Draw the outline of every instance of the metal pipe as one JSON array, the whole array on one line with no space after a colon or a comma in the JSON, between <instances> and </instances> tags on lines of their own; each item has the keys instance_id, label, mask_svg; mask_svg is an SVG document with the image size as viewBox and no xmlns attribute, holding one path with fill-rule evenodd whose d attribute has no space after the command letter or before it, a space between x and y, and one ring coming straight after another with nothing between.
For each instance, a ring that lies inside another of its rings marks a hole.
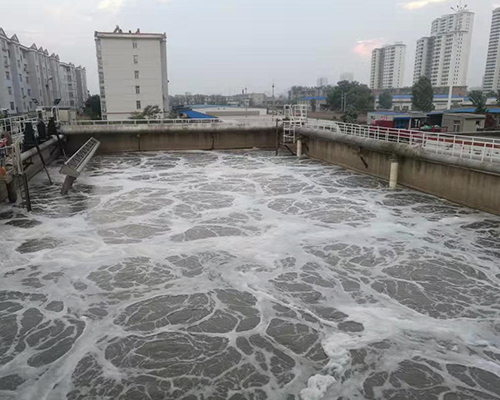
<instances>
[{"instance_id":1,"label":"metal pipe","mask_svg":"<svg viewBox=\"0 0 500 400\"><path fill-rule=\"evenodd\" d=\"M299 157L299 159L302 155L302 141L303 140L299 139L297 141L297 157Z\"/></svg>"}]
</instances>

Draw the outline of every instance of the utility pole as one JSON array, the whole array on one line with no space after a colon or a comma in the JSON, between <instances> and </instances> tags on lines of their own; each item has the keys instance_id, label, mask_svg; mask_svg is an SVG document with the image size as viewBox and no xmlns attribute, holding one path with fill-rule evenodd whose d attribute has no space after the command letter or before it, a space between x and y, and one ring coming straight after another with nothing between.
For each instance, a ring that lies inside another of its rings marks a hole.
<instances>
[{"instance_id":1,"label":"utility pole","mask_svg":"<svg viewBox=\"0 0 500 400\"><path fill-rule=\"evenodd\" d=\"M248 90L246 86L244 91L245 95L244 98L246 110L245 112L245 116L247 119L248 115L248 107L249 105Z\"/></svg>"},{"instance_id":2,"label":"utility pole","mask_svg":"<svg viewBox=\"0 0 500 400\"><path fill-rule=\"evenodd\" d=\"M275 100L275 84L273 79L272 92L273 109L273 115L277 114L276 113Z\"/></svg>"}]
</instances>

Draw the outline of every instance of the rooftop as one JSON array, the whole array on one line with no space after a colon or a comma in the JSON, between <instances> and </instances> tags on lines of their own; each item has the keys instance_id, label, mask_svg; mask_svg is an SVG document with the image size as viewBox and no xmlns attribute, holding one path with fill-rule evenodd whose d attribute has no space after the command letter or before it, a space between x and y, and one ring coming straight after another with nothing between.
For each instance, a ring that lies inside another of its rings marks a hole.
<instances>
[{"instance_id":1,"label":"rooftop","mask_svg":"<svg viewBox=\"0 0 500 400\"><path fill-rule=\"evenodd\" d=\"M94 38L128 38L151 39L166 39L166 33L145 33L141 32L139 28L134 32L131 30L125 32L117 25L113 32L103 32L95 31Z\"/></svg>"}]
</instances>

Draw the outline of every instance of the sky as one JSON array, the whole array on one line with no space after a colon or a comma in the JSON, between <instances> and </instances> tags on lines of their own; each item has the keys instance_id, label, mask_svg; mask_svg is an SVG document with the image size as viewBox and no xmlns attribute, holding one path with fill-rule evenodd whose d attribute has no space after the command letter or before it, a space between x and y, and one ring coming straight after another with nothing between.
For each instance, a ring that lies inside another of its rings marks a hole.
<instances>
[{"instance_id":1,"label":"sky","mask_svg":"<svg viewBox=\"0 0 500 400\"><path fill-rule=\"evenodd\" d=\"M277 93L284 93L293 85L314 86L318 77L327 77L330 83L338 82L341 72L353 72L356 81L369 83L370 60L372 48L401 41L407 45L405 84L411 86L416 42L420 37L429 35L432 20L450 12L459 0L194 0L18 0L1 9L0 25L9 36L17 34L22 44L29 46L33 43L59 55L62 61L86 67L89 90L94 94L98 92L97 62L95 52L94 31L112 31L117 24L125 31L141 28L141 32L167 33L168 68L170 94L196 93L211 94L236 94L246 87L249 92L265 92L269 94L274 81ZM469 9L476 13L468 81L469 87L480 86L483 77L493 8L500 7L500 0L466 0Z\"/></svg>"}]
</instances>

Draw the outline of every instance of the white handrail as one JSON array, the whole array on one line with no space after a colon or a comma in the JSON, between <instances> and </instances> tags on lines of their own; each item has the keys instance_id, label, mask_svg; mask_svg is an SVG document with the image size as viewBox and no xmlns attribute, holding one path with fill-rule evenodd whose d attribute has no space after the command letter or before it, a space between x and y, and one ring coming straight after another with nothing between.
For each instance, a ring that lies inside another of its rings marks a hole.
<instances>
[{"instance_id":1,"label":"white handrail","mask_svg":"<svg viewBox=\"0 0 500 400\"><path fill-rule=\"evenodd\" d=\"M222 121L218 118L208 118L204 119L138 119L116 120L80 120L72 121L62 124L65 125L77 126L94 125L102 125L106 126L119 125L175 125L198 124L206 124L219 123Z\"/></svg>"},{"instance_id":2,"label":"white handrail","mask_svg":"<svg viewBox=\"0 0 500 400\"><path fill-rule=\"evenodd\" d=\"M378 126L350 124L341 122L318 120L308 120L304 127L306 128L321 131L329 131L354 136L404 144L412 147L416 147L436 153L486 162L491 162L500 163L500 140L494 139L470 136L454 135L446 133L421 131L412 129L403 129L387 128Z\"/></svg>"}]
</instances>

